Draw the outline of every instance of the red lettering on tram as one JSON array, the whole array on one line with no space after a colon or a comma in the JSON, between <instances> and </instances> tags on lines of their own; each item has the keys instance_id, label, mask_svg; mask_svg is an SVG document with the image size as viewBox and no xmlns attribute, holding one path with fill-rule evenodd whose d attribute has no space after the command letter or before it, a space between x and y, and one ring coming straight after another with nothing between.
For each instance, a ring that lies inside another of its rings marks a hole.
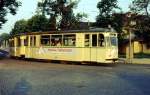
<instances>
[{"instance_id":1,"label":"red lettering on tram","mask_svg":"<svg viewBox=\"0 0 150 95\"><path fill-rule=\"evenodd\" d=\"M54 48L52 49L48 49L48 51L59 52L72 52L72 49L64 49Z\"/></svg>"}]
</instances>

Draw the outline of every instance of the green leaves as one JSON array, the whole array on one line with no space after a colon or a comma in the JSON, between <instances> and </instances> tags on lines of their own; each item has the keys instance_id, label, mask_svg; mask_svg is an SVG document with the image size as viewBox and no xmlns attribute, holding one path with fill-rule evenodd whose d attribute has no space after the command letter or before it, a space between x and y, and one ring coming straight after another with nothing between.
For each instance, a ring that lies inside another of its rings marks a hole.
<instances>
[{"instance_id":1,"label":"green leaves","mask_svg":"<svg viewBox=\"0 0 150 95\"><path fill-rule=\"evenodd\" d=\"M113 13L111 12L116 11L113 9L119 9L118 5L116 4L118 3L117 0L102 0L97 4L97 8L98 8L100 13L99 16L103 16L106 17L110 15L111 14Z\"/></svg>"},{"instance_id":2,"label":"green leaves","mask_svg":"<svg viewBox=\"0 0 150 95\"><path fill-rule=\"evenodd\" d=\"M133 0L132 4L130 5L130 9L132 12L137 14L136 19L136 23L137 21L136 27L137 31L135 31L135 33L137 37L137 38L141 39L145 42L146 42L149 47L150 47L150 42L149 44L150 38L150 31L149 33L150 29L150 17L149 13L150 9L150 0Z\"/></svg>"},{"instance_id":3,"label":"green leaves","mask_svg":"<svg viewBox=\"0 0 150 95\"><path fill-rule=\"evenodd\" d=\"M4 25L4 23L8 20L4 17L9 13L13 15L15 15L18 7L21 6L21 2L20 2L16 0L1 0L0 3L0 29L3 23Z\"/></svg>"},{"instance_id":4,"label":"green leaves","mask_svg":"<svg viewBox=\"0 0 150 95\"><path fill-rule=\"evenodd\" d=\"M27 21L23 19L24 20L20 20L15 23L14 27L10 33L12 35L23 33L28 32L27 25Z\"/></svg>"},{"instance_id":5,"label":"green leaves","mask_svg":"<svg viewBox=\"0 0 150 95\"><path fill-rule=\"evenodd\" d=\"M99 8L99 14L96 19L97 26L102 27L108 27L108 25L112 25L113 22L111 21L113 20L112 15L115 11L117 9L119 9L120 11L120 9L117 4L119 2L116 0L101 0L97 5L98 10Z\"/></svg>"},{"instance_id":6,"label":"green leaves","mask_svg":"<svg viewBox=\"0 0 150 95\"><path fill-rule=\"evenodd\" d=\"M149 16L149 12L150 6L149 8L150 4L150 0L133 0L132 4L130 6L130 10L136 13L141 13L146 15Z\"/></svg>"},{"instance_id":7,"label":"green leaves","mask_svg":"<svg viewBox=\"0 0 150 95\"><path fill-rule=\"evenodd\" d=\"M73 0L44 0L43 2L39 2L38 5L38 11L37 11L38 13L43 15L50 16L49 20L51 25L54 28L52 29L56 29L56 27L58 27L62 29L70 29L70 28L72 24L71 24L75 17L73 13L73 7L74 9L77 5L79 0L71 1ZM56 20L57 17L60 17L60 20L56 22L57 21L53 21Z\"/></svg>"},{"instance_id":8,"label":"green leaves","mask_svg":"<svg viewBox=\"0 0 150 95\"><path fill-rule=\"evenodd\" d=\"M46 31L50 30L50 26L49 21L45 16L41 15L34 15L33 17L28 20L25 20L23 19L16 22L13 29L12 30L10 34L13 35L19 34L22 33L31 32Z\"/></svg>"},{"instance_id":9,"label":"green leaves","mask_svg":"<svg viewBox=\"0 0 150 95\"><path fill-rule=\"evenodd\" d=\"M2 33L0 36L0 43L5 40L8 40L10 37L11 36L7 33Z\"/></svg>"},{"instance_id":10,"label":"green leaves","mask_svg":"<svg viewBox=\"0 0 150 95\"><path fill-rule=\"evenodd\" d=\"M49 30L48 21L48 19L43 15L36 15L34 16L30 19L29 19L27 23L29 31L34 32L42 31L46 31Z\"/></svg>"}]
</instances>

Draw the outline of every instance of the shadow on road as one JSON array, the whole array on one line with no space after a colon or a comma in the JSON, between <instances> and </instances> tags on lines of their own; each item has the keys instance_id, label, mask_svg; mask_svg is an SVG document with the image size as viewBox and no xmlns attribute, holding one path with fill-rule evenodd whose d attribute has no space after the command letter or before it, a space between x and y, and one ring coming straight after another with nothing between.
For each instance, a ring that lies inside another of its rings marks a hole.
<instances>
[{"instance_id":1,"label":"shadow on road","mask_svg":"<svg viewBox=\"0 0 150 95\"><path fill-rule=\"evenodd\" d=\"M27 79L22 78L18 83L17 82L13 91L10 95L28 95L30 90L31 90L31 84L30 83L25 80Z\"/></svg>"}]
</instances>

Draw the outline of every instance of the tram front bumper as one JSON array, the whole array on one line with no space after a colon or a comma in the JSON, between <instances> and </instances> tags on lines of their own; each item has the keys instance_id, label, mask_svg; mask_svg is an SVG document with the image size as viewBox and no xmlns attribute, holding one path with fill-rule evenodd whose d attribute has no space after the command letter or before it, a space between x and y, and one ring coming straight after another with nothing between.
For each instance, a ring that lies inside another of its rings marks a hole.
<instances>
[{"instance_id":1,"label":"tram front bumper","mask_svg":"<svg viewBox=\"0 0 150 95\"><path fill-rule=\"evenodd\" d=\"M112 58L114 59L106 59L105 58L106 62L110 63L114 63L118 61L120 59L116 58Z\"/></svg>"}]
</instances>

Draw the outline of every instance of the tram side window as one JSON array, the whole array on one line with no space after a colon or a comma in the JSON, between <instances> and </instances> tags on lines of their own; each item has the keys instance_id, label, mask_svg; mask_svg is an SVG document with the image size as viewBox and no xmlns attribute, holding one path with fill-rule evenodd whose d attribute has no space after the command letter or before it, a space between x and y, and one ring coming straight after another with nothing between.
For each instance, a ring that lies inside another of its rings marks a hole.
<instances>
[{"instance_id":1,"label":"tram side window","mask_svg":"<svg viewBox=\"0 0 150 95\"><path fill-rule=\"evenodd\" d=\"M17 38L17 46L20 47L21 45L21 39L19 38Z\"/></svg>"},{"instance_id":2,"label":"tram side window","mask_svg":"<svg viewBox=\"0 0 150 95\"><path fill-rule=\"evenodd\" d=\"M90 39L90 35L88 34L86 34L85 37L85 45L87 48L90 44L90 40L88 39Z\"/></svg>"},{"instance_id":3,"label":"tram side window","mask_svg":"<svg viewBox=\"0 0 150 95\"><path fill-rule=\"evenodd\" d=\"M104 47L105 45L104 39L104 35L103 34L99 34L98 40L98 44L100 47Z\"/></svg>"},{"instance_id":4,"label":"tram side window","mask_svg":"<svg viewBox=\"0 0 150 95\"><path fill-rule=\"evenodd\" d=\"M14 47L14 40L11 40L10 43L10 47Z\"/></svg>"},{"instance_id":5,"label":"tram side window","mask_svg":"<svg viewBox=\"0 0 150 95\"><path fill-rule=\"evenodd\" d=\"M51 46L62 46L62 35L52 35L51 38Z\"/></svg>"},{"instance_id":6,"label":"tram side window","mask_svg":"<svg viewBox=\"0 0 150 95\"><path fill-rule=\"evenodd\" d=\"M28 46L28 36L25 40L24 38L24 45L27 46Z\"/></svg>"},{"instance_id":7,"label":"tram side window","mask_svg":"<svg viewBox=\"0 0 150 95\"><path fill-rule=\"evenodd\" d=\"M36 46L36 36L34 36L34 46Z\"/></svg>"},{"instance_id":8,"label":"tram side window","mask_svg":"<svg viewBox=\"0 0 150 95\"><path fill-rule=\"evenodd\" d=\"M30 36L30 46L32 46L32 42L33 44L32 40L33 42L32 37L32 36Z\"/></svg>"},{"instance_id":9,"label":"tram side window","mask_svg":"<svg viewBox=\"0 0 150 95\"><path fill-rule=\"evenodd\" d=\"M92 37L92 46L95 46L93 47L97 46L97 34L93 34Z\"/></svg>"},{"instance_id":10,"label":"tram side window","mask_svg":"<svg viewBox=\"0 0 150 95\"><path fill-rule=\"evenodd\" d=\"M30 46L36 46L36 36L31 36L30 39Z\"/></svg>"},{"instance_id":11,"label":"tram side window","mask_svg":"<svg viewBox=\"0 0 150 95\"><path fill-rule=\"evenodd\" d=\"M64 35L64 39L63 40L64 46L75 46L76 42L76 38L75 34L70 34L72 35Z\"/></svg>"},{"instance_id":12,"label":"tram side window","mask_svg":"<svg viewBox=\"0 0 150 95\"><path fill-rule=\"evenodd\" d=\"M45 45L46 46L50 45L50 35L42 35L41 38L41 45Z\"/></svg>"}]
</instances>

